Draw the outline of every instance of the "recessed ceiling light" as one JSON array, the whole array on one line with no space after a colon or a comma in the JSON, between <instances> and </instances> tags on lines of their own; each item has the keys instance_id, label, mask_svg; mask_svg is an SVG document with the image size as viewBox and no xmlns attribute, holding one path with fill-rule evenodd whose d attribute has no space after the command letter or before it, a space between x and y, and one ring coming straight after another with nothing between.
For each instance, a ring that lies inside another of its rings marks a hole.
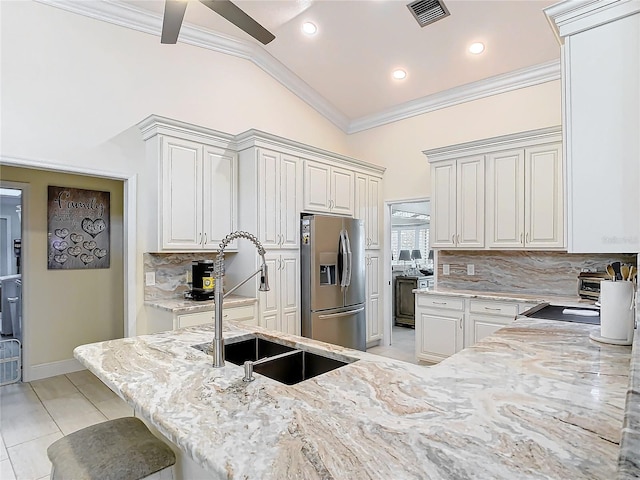
<instances>
[{"instance_id":1,"label":"recessed ceiling light","mask_svg":"<svg viewBox=\"0 0 640 480\"><path fill-rule=\"evenodd\" d=\"M476 42L472 44L469 47L468 51L473 54L479 54L483 52L485 48L484 44L480 42Z\"/></svg>"},{"instance_id":2,"label":"recessed ceiling light","mask_svg":"<svg viewBox=\"0 0 640 480\"><path fill-rule=\"evenodd\" d=\"M303 32L308 35L313 35L317 32L317 28L316 25L311 22L307 22L303 23L302 28Z\"/></svg>"},{"instance_id":3,"label":"recessed ceiling light","mask_svg":"<svg viewBox=\"0 0 640 480\"><path fill-rule=\"evenodd\" d=\"M405 71L401 69L398 69L394 70L392 75L394 79L400 80L405 79L407 75L406 71Z\"/></svg>"}]
</instances>

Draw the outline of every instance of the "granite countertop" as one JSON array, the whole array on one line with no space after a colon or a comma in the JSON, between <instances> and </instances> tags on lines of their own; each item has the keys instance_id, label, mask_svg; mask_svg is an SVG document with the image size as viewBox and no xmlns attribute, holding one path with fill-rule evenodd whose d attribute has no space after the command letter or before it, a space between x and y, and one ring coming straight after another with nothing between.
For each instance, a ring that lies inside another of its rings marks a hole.
<instances>
[{"instance_id":1,"label":"granite countertop","mask_svg":"<svg viewBox=\"0 0 640 480\"><path fill-rule=\"evenodd\" d=\"M638 392L627 394L631 348L596 343L587 337L597 326L526 318L519 320L433 367L415 365L285 334L228 323L224 335L229 338L257 333L306 349L325 350L330 357L359 359L353 363L290 387L257 374L254 383L242 382L243 368L228 363L225 368L213 369L211 357L190 346L211 341L214 329L209 325L76 347L75 357L191 458L217 478L268 479L294 478L385 479L550 479L615 478L625 409L625 396L633 402L635 417L627 415L623 448L630 460L624 462L629 476L639 473ZM638 351L636 347L633 373L638 376Z\"/></svg>"},{"instance_id":2,"label":"granite countertop","mask_svg":"<svg viewBox=\"0 0 640 480\"><path fill-rule=\"evenodd\" d=\"M203 311L209 311L214 309L215 303L213 300L203 301L196 301L178 297L172 298L160 298L149 300L145 300L144 305L178 314L185 313L193 313ZM236 307L255 304L257 302L256 298L231 294L224 298L224 307Z\"/></svg>"},{"instance_id":3,"label":"granite countertop","mask_svg":"<svg viewBox=\"0 0 640 480\"><path fill-rule=\"evenodd\" d=\"M537 304L547 302L551 304L572 306L571 305L585 306L594 304L593 300L584 299L577 296L562 296L547 294L539 294L535 295L529 294L501 292L483 291L455 289L447 289L435 287L428 287L430 288L416 289L412 291L417 294L429 294L455 296L459 296L467 298L474 298L503 301L514 301L526 303L533 303Z\"/></svg>"}]
</instances>

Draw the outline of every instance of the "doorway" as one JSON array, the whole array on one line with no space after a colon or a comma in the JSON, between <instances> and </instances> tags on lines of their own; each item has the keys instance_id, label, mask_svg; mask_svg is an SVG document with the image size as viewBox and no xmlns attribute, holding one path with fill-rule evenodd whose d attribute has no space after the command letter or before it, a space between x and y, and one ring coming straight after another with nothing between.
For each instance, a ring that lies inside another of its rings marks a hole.
<instances>
[{"instance_id":1,"label":"doorway","mask_svg":"<svg viewBox=\"0 0 640 480\"><path fill-rule=\"evenodd\" d=\"M25 185L12 182L0 182L0 386L20 381L22 377L22 324L23 282L21 265L22 261L22 242L23 238L22 216Z\"/></svg>"},{"instance_id":2,"label":"doorway","mask_svg":"<svg viewBox=\"0 0 640 480\"><path fill-rule=\"evenodd\" d=\"M433 252L430 248L429 238L430 226L430 202L428 198L386 202L386 254L385 277L389 280L386 284L384 325L385 339L382 345L368 350L369 352L409 362L415 363L415 331L414 298L413 289L433 285Z\"/></svg>"}]
</instances>

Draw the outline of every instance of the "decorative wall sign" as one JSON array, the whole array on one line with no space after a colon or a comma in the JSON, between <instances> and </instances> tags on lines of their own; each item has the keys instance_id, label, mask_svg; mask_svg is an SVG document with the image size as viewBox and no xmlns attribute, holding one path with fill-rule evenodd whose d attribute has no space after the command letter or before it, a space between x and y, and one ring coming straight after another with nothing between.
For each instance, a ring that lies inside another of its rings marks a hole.
<instances>
[{"instance_id":1,"label":"decorative wall sign","mask_svg":"<svg viewBox=\"0 0 640 480\"><path fill-rule=\"evenodd\" d=\"M85 269L110 268L110 192L104 192L64 187L48 186L48 269Z\"/></svg>"}]
</instances>

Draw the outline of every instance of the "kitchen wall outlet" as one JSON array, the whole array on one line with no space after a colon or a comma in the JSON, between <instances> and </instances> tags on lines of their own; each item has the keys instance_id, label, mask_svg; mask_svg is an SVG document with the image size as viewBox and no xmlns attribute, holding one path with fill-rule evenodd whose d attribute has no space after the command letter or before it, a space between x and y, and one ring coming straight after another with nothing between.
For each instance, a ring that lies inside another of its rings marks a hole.
<instances>
[{"instance_id":1,"label":"kitchen wall outlet","mask_svg":"<svg viewBox=\"0 0 640 480\"><path fill-rule=\"evenodd\" d=\"M467 275L471 276L475 275L475 269L474 264L468 264L467 267Z\"/></svg>"},{"instance_id":2,"label":"kitchen wall outlet","mask_svg":"<svg viewBox=\"0 0 640 480\"><path fill-rule=\"evenodd\" d=\"M156 282L155 272L148 272L146 273L145 274L145 286L153 286L157 283Z\"/></svg>"},{"instance_id":3,"label":"kitchen wall outlet","mask_svg":"<svg viewBox=\"0 0 640 480\"><path fill-rule=\"evenodd\" d=\"M450 265L448 264L443 264L443 275L450 275Z\"/></svg>"}]
</instances>

